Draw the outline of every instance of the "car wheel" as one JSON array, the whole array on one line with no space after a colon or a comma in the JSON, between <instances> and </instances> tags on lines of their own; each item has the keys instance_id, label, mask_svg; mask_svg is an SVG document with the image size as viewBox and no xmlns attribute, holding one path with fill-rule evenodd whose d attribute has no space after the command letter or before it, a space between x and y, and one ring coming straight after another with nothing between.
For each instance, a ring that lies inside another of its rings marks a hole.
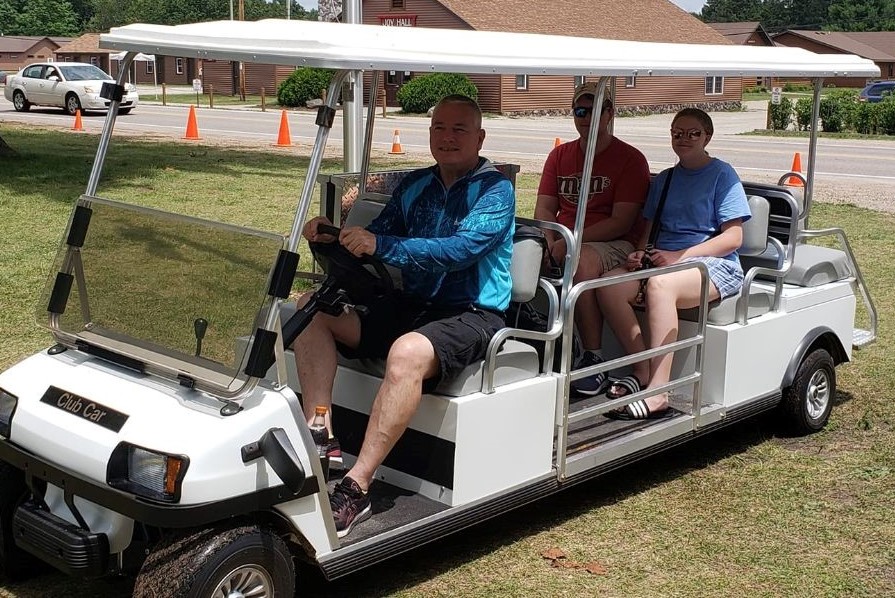
<instances>
[{"instance_id":1,"label":"car wheel","mask_svg":"<svg viewBox=\"0 0 895 598\"><path fill-rule=\"evenodd\" d=\"M132 109L133 108L120 108L118 112L119 115L126 115L130 113Z\"/></svg>"},{"instance_id":2,"label":"car wheel","mask_svg":"<svg viewBox=\"0 0 895 598\"><path fill-rule=\"evenodd\" d=\"M815 349L800 364L791 386L785 390L781 405L786 431L795 435L805 435L819 431L827 424L836 392L836 374L833 359L825 349Z\"/></svg>"},{"instance_id":3,"label":"car wheel","mask_svg":"<svg viewBox=\"0 0 895 598\"><path fill-rule=\"evenodd\" d=\"M31 105L25 97L24 93L20 90L16 90L13 94L13 106L16 111L24 112L29 110Z\"/></svg>"},{"instance_id":4,"label":"car wheel","mask_svg":"<svg viewBox=\"0 0 895 598\"><path fill-rule=\"evenodd\" d=\"M12 520L16 509L29 494L22 472L6 463L0 462L0 573L4 574L6 578L12 581L21 581L42 569L40 561L17 546L14 541Z\"/></svg>"},{"instance_id":5,"label":"car wheel","mask_svg":"<svg viewBox=\"0 0 895 598\"><path fill-rule=\"evenodd\" d=\"M68 114L74 116L81 108L81 103L76 93L69 93L65 99L65 109Z\"/></svg>"},{"instance_id":6,"label":"car wheel","mask_svg":"<svg viewBox=\"0 0 895 598\"><path fill-rule=\"evenodd\" d=\"M170 537L151 552L142 566L134 587L133 596L143 598L169 597L174 598L226 598L230 596L251 596L259 598L292 597L295 590L295 568L292 556L285 542L271 529L255 525L238 527L219 526L199 531L178 533Z\"/></svg>"}]
</instances>

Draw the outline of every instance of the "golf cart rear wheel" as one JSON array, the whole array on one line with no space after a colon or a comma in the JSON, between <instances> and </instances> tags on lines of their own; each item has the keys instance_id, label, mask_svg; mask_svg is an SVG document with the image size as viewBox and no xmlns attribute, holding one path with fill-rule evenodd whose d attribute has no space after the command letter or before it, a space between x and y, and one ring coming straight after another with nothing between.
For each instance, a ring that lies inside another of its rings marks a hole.
<instances>
[{"instance_id":1,"label":"golf cart rear wheel","mask_svg":"<svg viewBox=\"0 0 895 598\"><path fill-rule=\"evenodd\" d=\"M813 433L822 429L828 421L836 391L836 374L833 359L825 349L815 349L800 364L792 384L784 393L781 409L787 431L796 435L804 435Z\"/></svg>"},{"instance_id":2,"label":"golf cart rear wheel","mask_svg":"<svg viewBox=\"0 0 895 598\"><path fill-rule=\"evenodd\" d=\"M0 462L0 574L5 575L6 579L13 581L21 581L40 571L42 567L40 561L28 553L17 547L14 540L12 520L16 508L30 495L24 480L24 473L6 463Z\"/></svg>"},{"instance_id":3,"label":"golf cart rear wheel","mask_svg":"<svg viewBox=\"0 0 895 598\"><path fill-rule=\"evenodd\" d=\"M162 542L148 557L144 563L137 578L133 596L145 598L227 598L231 596L249 596L260 598L294 596L295 580L295 568L291 553L283 540L272 529L254 525L233 528L222 526L196 531L179 533Z\"/></svg>"}]
</instances>

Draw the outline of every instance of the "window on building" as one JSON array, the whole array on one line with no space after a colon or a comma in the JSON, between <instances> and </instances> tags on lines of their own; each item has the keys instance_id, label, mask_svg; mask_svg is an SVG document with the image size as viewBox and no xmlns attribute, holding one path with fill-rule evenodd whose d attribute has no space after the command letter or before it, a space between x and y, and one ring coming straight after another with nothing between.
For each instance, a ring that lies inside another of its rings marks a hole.
<instances>
[{"instance_id":1,"label":"window on building","mask_svg":"<svg viewBox=\"0 0 895 598\"><path fill-rule=\"evenodd\" d=\"M405 8L405 0L391 0L391 8L393 9L397 9L404 10Z\"/></svg>"},{"instance_id":2,"label":"window on building","mask_svg":"<svg viewBox=\"0 0 895 598\"><path fill-rule=\"evenodd\" d=\"M528 75L517 75L515 78L515 86L517 90L528 90Z\"/></svg>"},{"instance_id":3,"label":"window on building","mask_svg":"<svg viewBox=\"0 0 895 598\"><path fill-rule=\"evenodd\" d=\"M625 81L624 84L625 88L635 88L636 86L636 76L628 76L630 77L625 77Z\"/></svg>"},{"instance_id":4,"label":"window on building","mask_svg":"<svg viewBox=\"0 0 895 598\"><path fill-rule=\"evenodd\" d=\"M150 61L144 62L145 66L145 73L149 75L154 74L155 70L155 66L154 62Z\"/></svg>"},{"instance_id":5,"label":"window on building","mask_svg":"<svg viewBox=\"0 0 895 598\"><path fill-rule=\"evenodd\" d=\"M574 87L577 87L582 84L585 83L585 76L575 76L574 79Z\"/></svg>"},{"instance_id":6,"label":"window on building","mask_svg":"<svg viewBox=\"0 0 895 598\"><path fill-rule=\"evenodd\" d=\"M705 95L719 95L723 94L723 77L705 77Z\"/></svg>"},{"instance_id":7,"label":"window on building","mask_svg":"<svg viewBox=\"0 0 895 598\"><path fill-rule=\"evenodd\" d=\"M182 75L184 72L184 59L178 56L175 60L175 71L177 75Z\"/></svg>"}]
</instances>

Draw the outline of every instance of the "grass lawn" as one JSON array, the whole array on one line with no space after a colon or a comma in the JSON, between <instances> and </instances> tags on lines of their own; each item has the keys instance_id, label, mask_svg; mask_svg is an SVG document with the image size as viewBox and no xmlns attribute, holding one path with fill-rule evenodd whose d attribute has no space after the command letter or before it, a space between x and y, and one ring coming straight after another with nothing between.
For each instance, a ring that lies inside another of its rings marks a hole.
<instances>
[{"instance_id":1,"label":"grass lawn","mask_svg":"<svg viewBox=\"0 0 895 598\"><path fill-rule=\"evenodd\" d=\"M298 595L331 596L644 596L706 597L711 596L851 597L895 595L895 359L889 355L895 311L895 247L891 242L895 218L849 205L819 204L812 213L813 227L842 226L849 235L880 313L880 336L876 343L854 354L854 362L838 369L838 401L826 430L806 438L778 437L771 417L753 420L516 511L347 578L326 584L312 571L302 571ZM49 335L35 323L36 307L74 199L84 190L98 137L4 126L2 136L21 156L0 159L0 232L4 245L0 257L0 330L4 339L0 355L0 369L51 343ZM270 153L207 146L116 139L98 193L102 196L276 232L288 231L307 159L295 153ZM130 592L128 581L76 581L51 573L18 585L0 580L0 597L75 596L127 596ZM580 569L551 567L541 554L553 547L561 550L573 561L598 564L599 575ZM520 214L531 215L538 176L526 174L518 178ZM326 162L327 170L338 170L336 162Z\"/></svg>"}]
</instances>

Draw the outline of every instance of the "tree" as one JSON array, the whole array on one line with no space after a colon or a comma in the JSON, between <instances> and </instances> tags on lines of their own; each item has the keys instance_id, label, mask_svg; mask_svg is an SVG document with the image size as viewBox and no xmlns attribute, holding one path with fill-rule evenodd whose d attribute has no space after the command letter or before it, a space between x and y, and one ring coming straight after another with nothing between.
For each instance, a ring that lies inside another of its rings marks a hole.
<instances>
[{"instance_id":1,"label":"tree","mask_svg":"<svg viewBox=\"0 0 895 598\"><path fill-rule=\"evenodd\" d=\"M825 29L837 31L890 31L895 30L895 0L834 0L829 7L829 18Z\"/></svg>"},{"instance_id":2,"label":"tree","mask_svg":"<svg viewBox=\"0 0 895 598\"><path fill-rule=\"evenodd\" d=\"M12 0L0 0L0 34L7 35L14 35L16 30L16 21L18 14L18 5Z\"/></svg>"},{"instance_id":3,"label":"tree","mask_svg":"<svg viewBox=\"0 0 895 598\"><path fill-rule=\"evenodd\" d=\"M706 23L719 22L760 21L761 17L762 4L761 0L707 0L702 10L701 16Z\"/></svg>"},{"instance_id":4,"label":"tree","mask_svg":"<svg viewBox=\"0 0 895 598\"><path fill-rule=\"evenodd\" d=\"M16 20L17 35L60 36L67 36L72 37L77 36L80 32L78 17L68 0L29 0L22 5Z\"/></svg>"}]
</instances>

